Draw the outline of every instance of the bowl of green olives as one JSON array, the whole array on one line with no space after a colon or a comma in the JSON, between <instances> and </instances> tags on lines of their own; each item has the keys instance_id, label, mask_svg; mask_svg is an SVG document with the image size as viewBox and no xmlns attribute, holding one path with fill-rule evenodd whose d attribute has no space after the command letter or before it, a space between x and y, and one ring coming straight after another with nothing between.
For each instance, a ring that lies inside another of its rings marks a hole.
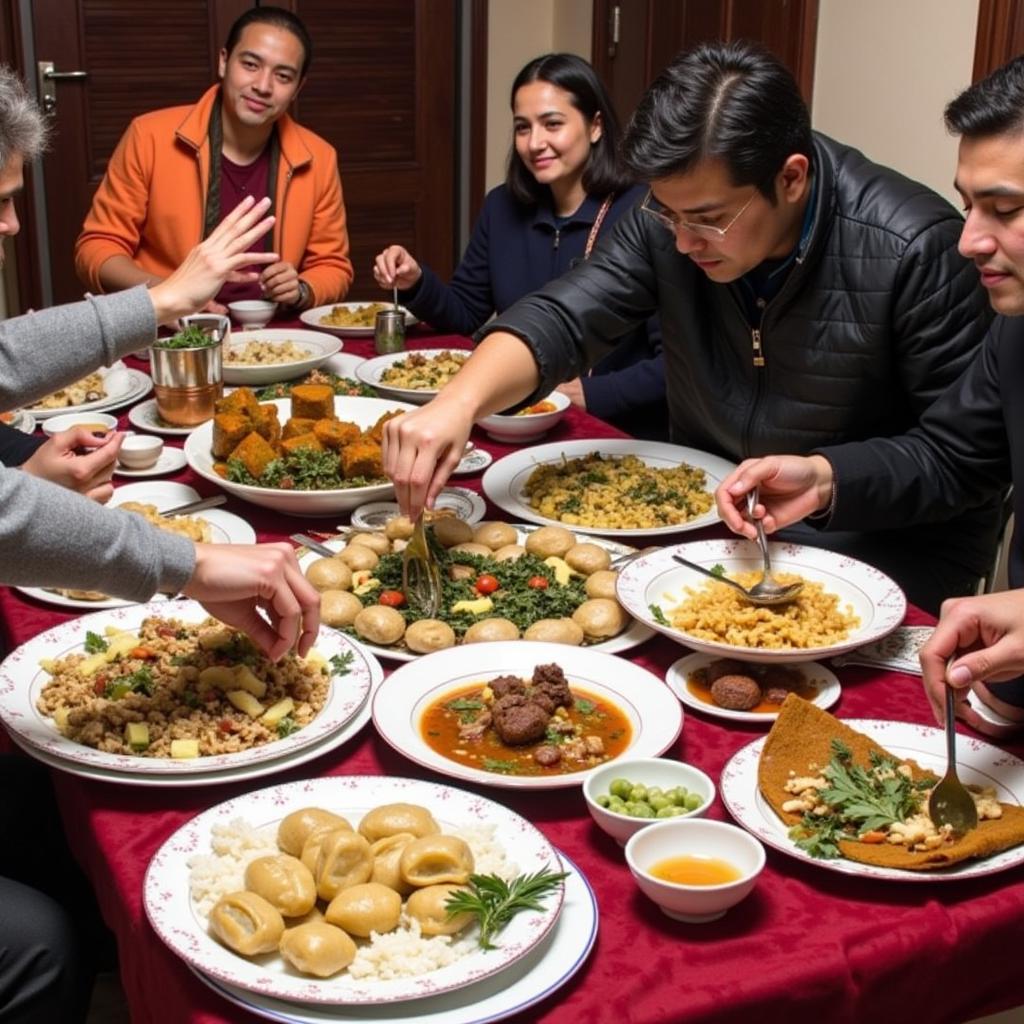
<instances>
[{"instance_id":1,"label":"bowl of green olives","mask_svg":"<svg viewBox=\"0 0 1024 1024\"><path fill-rule=\"evenodd\" d=\"M706 774L694 766L666 758L647 758L625 759L621 758L593 770L584 779L582 789L589 811L596 824L622 845L635 833L645 826L659 820L703 817L715 797L715 785Z\"/></svg>"}]
</instances>

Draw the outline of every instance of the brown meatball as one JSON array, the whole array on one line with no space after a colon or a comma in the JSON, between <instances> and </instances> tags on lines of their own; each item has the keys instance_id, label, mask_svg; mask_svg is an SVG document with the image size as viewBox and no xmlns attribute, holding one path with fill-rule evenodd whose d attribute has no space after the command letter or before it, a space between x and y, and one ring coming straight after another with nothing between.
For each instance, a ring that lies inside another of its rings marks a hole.
<instances>
[{"instance_id":1,"label":"brown meatball","mask_svg":"<svg viewBox=\"0 0 1024 1024\"><path fill-rule=\"evenodd\" d=\"M711 661L706 668L706 681L709 686L718 678L725 675L742 675L749 674L748 667L742 662L736 659L728 658Z\"/></svg>"},{"instance_id":2,"label":"brown meatball","mask_svg":"<svg viewBox=\"0 0 1024 1024\"><path fill-rule=\"evenodd\" d=\"M535 742L545 735L550 717L539 705L520 695L511 694L494 702L492 709L495 730L502 741L509 745L522 745Z\"/></svg>"},{"instance_id":3,"label":"brown meatball","mask_svg":"<svg viewBox=\"0 0 1024 1024\"><path fill-rule=\"evenodd\" d=\"M725 709L745 711L751 709L761 701L761 691L757 682L752 677L745 675L733 674L720 676L711 685L711 694L716 703Z\"/></svg>"}]
</instances>

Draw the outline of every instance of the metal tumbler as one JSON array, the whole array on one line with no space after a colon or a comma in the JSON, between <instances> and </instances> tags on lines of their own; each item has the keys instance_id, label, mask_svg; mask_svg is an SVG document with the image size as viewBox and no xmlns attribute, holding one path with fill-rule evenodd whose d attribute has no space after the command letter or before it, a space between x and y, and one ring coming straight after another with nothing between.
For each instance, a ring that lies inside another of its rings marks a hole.
<instances>
[{"instance_id":1,"label":"metal tumbler","mask_svg":"<svg viewBox=\"0 0 1024 1024\"><path fill-rule=\"evenodd\" d=\"M403 309L385 309L376 313L374 331L375 351L379 354L385 354L403 351L405 347L405 315Z\"/></svg>"},{"instance_id":2,"label":"metal tumbler","mask_svg":"<svg viewBox=\"0 0 1024 1024\"><path fill-rule=\"evenodd\" d=\"M158 343L151 349L151 369L158 414L168 425L185 427L199 425L214 416L214 404L223 394L223 343L230 330L228 317L212 314L199 314L181 319L183 327L197 326L215 343L191 348L161 348Z\"/></svg>"}]
</instances>

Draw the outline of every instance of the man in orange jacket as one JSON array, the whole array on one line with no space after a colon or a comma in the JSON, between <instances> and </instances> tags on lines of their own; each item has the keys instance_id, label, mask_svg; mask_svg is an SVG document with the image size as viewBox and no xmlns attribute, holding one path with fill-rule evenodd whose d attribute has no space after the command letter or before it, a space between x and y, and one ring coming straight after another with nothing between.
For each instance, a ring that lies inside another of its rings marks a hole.
<instances>
[{"instance_id":1,"label":"man in orange jacket","mask_svg":"<svg viewBox=\"0 0 1024 1024\"><path fill-rule=\"evenodd\" d=\"M247 195L272 197L276 224L266 246L280 255L280 260L262 269L257 283L228 282L206 308L223 314L229 301L264 297L294 311L342 299L353 278L336 150L317 135L296 123L286 112L304 83L312 55L312 41L303 23L288 10L259 6L245 12L233 25L219 59L219 81L193 106L160 109L134 119L111 158L75 246L77 275L93 291L111 292L162 280Z\"/></svg>"}]
</instances>

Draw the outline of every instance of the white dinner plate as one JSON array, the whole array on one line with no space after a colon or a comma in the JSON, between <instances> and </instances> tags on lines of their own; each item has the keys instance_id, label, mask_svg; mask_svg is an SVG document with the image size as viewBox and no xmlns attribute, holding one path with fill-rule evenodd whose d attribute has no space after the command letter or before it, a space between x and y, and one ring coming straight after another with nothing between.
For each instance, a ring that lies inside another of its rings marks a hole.
<instances>
[{"instance_id":1,"label":"white dinner plate","mask_svg":"<svg viewBox=\"0 0 1024 1024\"><path fill-rule=\"evenodd\" d=\"M6 421L8 426L27 434L31 434L35 430L36 424L36 417L24 409L12 410L10 421Z\"/></svg>"},{"instance_id":2,"label":"white dinner plate","mask_svg":"<svg viewBox=\"0 0 1024 1024\"><path fill-rule=\"evenodd\" d=\"M788 826L777 815L761 794L758 785L758 764L767 736L763 736L736 752L723 769L718 790L727 809L741 825L768 845L799 860L839 873L900 882L947 882L990 875L1024 863L1024 845L1005 850L988 858L968 860L944 869L917 871L889 868L851 861L844 858L822 859L811 857L788 838ZM999 802L1020 806L1024 800L1024 761L982 740L957 734L957 770L962 783L996 787ZM870 719L843 720L846 725L870 737L899 759L911 759L942 777L947 765L944 730L930 726Z\"/></svg>"},{"instance_id":3,"label":"white dinner plate","mask_svg":"<svg viewBox=\"0 0 1024 1024\"><path fill-rule=\"evenodd\" d=\"M367 359L356 368L357 379L364 384L372 387L383 396L418 405L426 404L438 394L439 388L408 388L391 385L382 380L383 374L395 364L406 360L414 354L429 359L451 352L467 356L471 354L468 350L450 347L446 348L407 350L381 355Z\"/></svg>"},{"instance_id":4,"label":"white dinner plate","mask_svg":"<svg viewBox=\"0 0 1024 1024\"><path fill-rule=\"evenodd\" d=\"M720 521L714 504L709 511L685 523L660 527L618 528L564 523L543 516L531 506L525 491L527 481L537 466L560 463L564 459L580 458L595 452L620 458L629 455L636 455L648 466L659 469L677 468L682 462L705 471L706 489L710 495L736 466L712 454L672 444L629 439L596 439L555 442L521 449L495 462L484 474L482 484L485 493L490 500L516 518L544 525L558 525L611 537L631 537L675 534L702 528Z\"/></svg>"},{"instance_id":5,"label":"white dinner plate","mask_svg":"<svg viewBox=\"0 0 1024 1024\"><path fill-rule=\"evenodd\" d=\"M839 596L839 609L851 608L861 621L843 640L829 645L804 648L761 648L741 647L695 637L670 625L672 609L687 597L685 588L699 589L709 581L703 575L673 560L675 553L710 570L718 564L728 573L761 570L763 565L759 551L751 540L737 539L704 541L665 547L625 565L617 580L617 599L634 616L684 646L705 654L756 662L786 662L819 661L882 638L902 623L906 610L906 600L900 587L883 572L855 559L820 548L788 543L771 543L769 547L773 569L823 584L824 591Z\"/></svg>"},{"instance_id":6,"label":"white dinner plate","mask_svg":"<svg viewBox=\"0 0 1024 1024\"><path fill-rule=\"evenodd\" d=\"M625 630L610 639L589 645L587 649L601 651L607 654L620 653L638 646L654 635L654 629L632 617ZM378 656L397 661L410 662L424 657L405 648L389 647L372 643L362 638L361 643ZM618 556L633 553L635 548L613 541L573 531L580 542L594 543L606 549L614 559ZM511 524L517 530L517 543L523 544L528 534L538 527L525 524ZM308 551L298 559L300 566L305 573L311 563L321 556ZM329 548L340 550L348 543L346 537L328 539L323 542Z\"/></svg>"},{"instance_id":7,"label":"white dinner plate","mask_svg":"<svg viewBox=\"0 0 1024 1024\"><path fill-rule=\"evenodd\" d=\"M309 724L281 740L237 752L184 760L138 757L101 751L62 736L51 719L38 710L36 702L51 676L40 667L40 658L58 659L82 651L88 630L102 636L106 626L135 630L148 615L193 622L203 621L209 614L195 601L175 601L132 606L98 612L58 625L18 647L0 666L0 719L22 745L45 752L58 760L109 771L180 777L234 769L277 759L327 738L353 718L369 695L372 674L370 653L339 632L322 628L314 648L326 658L351 653L351 666L346 675L334 676L325 705Z\"/></svg>"},{"instance_id":8,"label":"white dinner plate","mask_svg":"<svg viewBox=\"0 0 1024 1024\"><path fill-rule=\"evenodd\" d=\"M493 456L485 450L470 445L465 454L453 471L453 475L467 475L480 472L490 466L493 461Z\"/></svg>"},{"instance_id":9,"label":"white dinner plate","mask_svg":"<svg viewBox=\"0 0 1024 1024\"><path fill-rule=\"evenodd\" d=\"M185 451L189 466L197 473L232 494L254 504L299 516L323 516L354 509L368 501L385 500L393 496L394 488L390 481L359 487L317 491L261 487L227 481L214 471L214 460L211 449L213 432L213 421L208 421L191 432L185 444ZM339 419L355 423L363 430L369 429L387 412L412 410L413 406L389 399L343 396L335 396L335 413ZM279 399L272 402L278 407L280 420L283 424L290 415L291 404L289 399Z\"/></svg>"},{"instance_id":10,"label":"white dinner plate","mask_svg":"<svg viewBox=\"0 0 1024 1024\"><path fill-rule=\"evenodd\" d=\"M321 331L264 328L231 332L224 355L223 380L228 384L243 386L258 386L290 380L300 376L320 366L341 349L342 343L338 337ZM234 364L228 361L228 354L233 349L242 347L249 342L262 342L281 344L292 341L297 348L306 350L307 354L304 358L274 363L263 363L255 365Z\"/></svg>"},{"instance_id":11,"label":"white dinner plate","mask_svg":"<svg viewBox=\"0 0 1024 1024\"><path fill-rule=\"evenodd\" d=\"M371 718L371 704L369 694L354 716L336 731L321 740L273 759L256 764L185 776L163 776L125 771L114 771L69 761L55 756L21 741L13 733L11 738L24 752L50 767L90 780L150 788L198 787L248 781L292 769L333 751L361 732ZM383 669L372 655L367 658L371 672L371 694L383 679Z\"/></svg>"},{"instance_id":12,"label":"white dinner plate","mask_svg":"<svg viewBox=\"0 0 1024 1024\"><path fill-rule=\"evenodd\" d=\"M323 365L322 370L353 380L357 380L355 373L356 369L367 358L350 353L339 352L328 359Z\"/></svg>"},{"instance_id":13,"label":"white dinner plate","mask_svg":"<svg viewBox=\"0 0 1024 1024\"><path fill-rule=\"evenodd\" d=\"M268 787L242 795L204 811L176 831L153 856L146 873L143 896L146 913L157 934L176 955L215 980L275 998L311 1005L382 1005L454 991L501 973L538 947L557 921L564 897L564 886L545 899L542 910L519 913L496 937L497 950L473 950L451 964L414 977L389 979L355 978L345 971L326 980L302 976L287 968L279 956L263 957L257 962L246 960L219 943L209 934L206 921L189 896L189 861L199 853L211 853L212 826L240 819L259 829L274 827L290 812L307 807L318 807L344 815L354 826L371 808L394 802L408 802L427 808L444 830L493 825L495 839L518 874L561 867L557 853L545 837L526 819L491 800L448 786L419 780L379 776L334 776Z\"/></svg>"},{"instance_id":14,"label":"white dinner plate","mask_svg":"<svg viewBox=\"0 0 1024 1024\"><path fill-rule=\"evenodd\" d=\"M109 411L137 401L149 393L153 386L151 378L142 371L126 368L120 361L107 368L100 368L97 372L106 380L109 376L117 382L110 392L98 400L57 408L45 408L33 407L27 410L33 414L37 420L44 420L59 415L87 411Z\"/></svg>"},{"instance_id":15,"label":"white dinner plate","mask_svg":"<svg viewBox=\"0 0 1024 1024\"><path fill-rule=\"evenodd\" d=\"M197 427L191 426L187 427L175 426L166 423L159 415L155 398L141 403L129 410L128 419L134 426L142 430L160 435L182 437L189 435Z\"/></svg>"},{"instance_id":16,"label":"white dinner plate","mask_svg":"<svg viewBox=\"0 0 1024 1024\"><path fill-rule=\"evenodd\" d=\"M682 728L684 712L673 694L656 675L634 663L591 648L520 640L490 642L482 652L476 644L444 649L420 658L415 664L402 665L387 677L374 696L372 710L374 724L381 737L405 757L440 774L478 784L517 789L552 789L578 786L589 768L559 775L515 776L485 771L461 764L434 751L423 739L420 722L430 705L448 694L505 674L529 678L538 664L558 663L571 687L590 692L618 706L630 721L633 733L630 745L620 754L622 758L657 757L674 743Z\"/></svg>"},{"instance_id":17,"label":"white dinner plate","mask_svg":"<svg viewBox=\"0 0 1024 1024\"><path fill-rule=\"evenodd\" d=\"M305 324L314 329L344 336L365 337L372 337L374 333L374 325L366 326L337 327L322 322L322 318L328 315L337 307L342 307L350 311L356 311L374 304L369 302L339 302L312 308L300 313L300 320ZM419 322L417 318L407 309L400 307L403 311L405 323L407 328ZM392 308L392 303L382 303L388 308Z\"/></svg>"},{"instance_id":18,"label":"white dinner plate","mask_svg":"<svg viewBox=\"0 0 1024 1024\"><path fill-rule=\"evenodd\" d=\"M666 676L666 682L682 703L694 710L716 717L749 723L763 723L769 725L778 717L778 712L758 712L734 710L704 701L689 686L687 677L720 658L705 654L691 654L679 659L670 667ZM841 691L839 680L828 668L815 662L801 662L786 667L798 672L817 689L811 702L824 709L831 707L838 701Z\"/></svg>"},{"instance_id":19,"label":"white dinner plate","mask_svg":"<svg viewBox=\"0 0 1024 1024\"><path fill-rule=\"evenodd\" d=\"M198 978L229 1001L266 1019L287 1024L322 1024L371 1021L409 1024L488 1024L525 1011L542 1001L571 979L585 962L595 944L598 928L598 906L595 894L584 874L563 852L557 851L568 874L562 911L548 938L518 962L499 974L456 992L387 1007L309 1007L277 1000L219 982L192 968Z\"/></svg>"},{"instance_id":20,"label":"white dinner plate","mask_svg":"<svg viewBox=\"0 0 1024 1024\"><path fill-rule=\"evenodd\" d=\"M185 467L186 459L183 449L166 445L161 452L155 464L145 469L130 469L116 462L114 469L115 475L131 478L145 478L163 475L177 471Z\"/></svg>"},{"instance_id":21,"label":"white dinner plate","mask_svg":"<svg viewBox=\"0 0 1024 1024\"><path fill-rule=\"evenodd\" d=\"M458 487L447 487L440 492L435 501L435 510L449 510L456 516L472 526L483 520L486 509L485 501L475 492L468 488ZM351 513L350 521L352 526L367 529L383 529L387 522L401 513L397 502L373 502L359 507Z\"/></svg>"},{"instance_id":22,"label":"white dinner plate","mask_svg":"<svg viewBox=\"0 0 1024 1024\"><path fill-rule=\"evenodd\" d=\"M125 485L117 488L106 506L115 507L127 501L152 504L160 511L198 500L201 495L190 486L172 481L160 481ZM240 517L221 508L202 510L194 516L206 521L211 527L211 543L256 544L256 534L252 527ZM73 597L43 587L16 587L19 591L35 599L58 607L83 609L93 611L124 607L137 603L122 598L110 597L96 601ZM151 598L151 602L166 601L168 596L158 594ZM140 475L150 475L148 470Z\"/></svg>"}]
</instances>

